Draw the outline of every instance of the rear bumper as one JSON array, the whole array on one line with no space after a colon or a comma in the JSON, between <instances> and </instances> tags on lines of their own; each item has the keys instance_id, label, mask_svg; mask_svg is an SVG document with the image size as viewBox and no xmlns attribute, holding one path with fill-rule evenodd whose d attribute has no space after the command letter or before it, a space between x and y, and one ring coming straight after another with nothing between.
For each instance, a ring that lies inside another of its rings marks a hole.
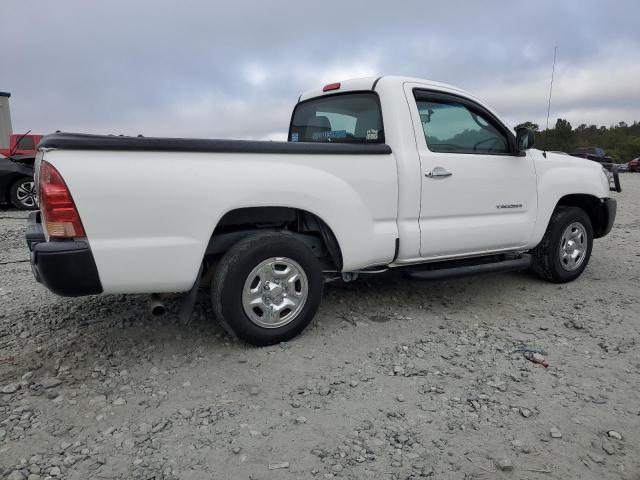
<instances>
[{"instance_id":1,"label":"rear bumper","mask_svg":"<svg viewBox=\"0 0 640 480\"><path fill-rule=\"evenodd\" d=\"M102 287L93 255L87 242L79 240L47 241L41 224L39 212L32 212L28 219L25 237L31 254L31 262L32 270L37 281L41 283L54 293L63 296L79 296L103 293Z\"/></svg>"},{"instance_id":2,"label":"rear bumper","mask_svg":"<svg viewBox=\"0 0 640 480\"><path fill-rule=\"evenodd\" d=\"M617 203L616 199L612 198L603 199L598 213L601 217L601 221L599 222L600 228L596 231L594 231L594 238L600 238L606 236L611 230L613 226L615 220L617 209Z\"/></svg>"}]
</instances>

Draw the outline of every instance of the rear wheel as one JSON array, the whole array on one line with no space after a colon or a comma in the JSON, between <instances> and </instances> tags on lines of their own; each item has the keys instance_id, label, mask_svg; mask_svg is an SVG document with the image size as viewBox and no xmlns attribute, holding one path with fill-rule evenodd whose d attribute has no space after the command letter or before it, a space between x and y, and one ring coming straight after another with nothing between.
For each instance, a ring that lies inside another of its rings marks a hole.
<instances>
[{"instance_id":1,"label":"rear wheel","mask_svg":"<svg viewBox=\"0 0 640 480\"><path fill-rule=\"evenodd\" d=\"M212 301L215 314L228 332L252 344L260 346L274 344L290 339L304 330L314 317L321 300L324 280L320 264L311 250L303 243L287 234L275 233L264 233L250 236L242 240L228 250L218 264L212 283Z\"/></svg>"},{"instance_id":2,"label":"rear wheel","mask_svg":"<svg viewBox=\"0 0 640 480\"><path fill-rule=\"evenodd\" d=\"M36 190L35 183L32 177L22 177L13 183L10 189L10 201L15 207L21 210L33 210L37 208L36 199Z\"/></svg>"},{"instance_id":3,"label":"rear wheel","mask_svg":"<svg viewBox=\"0 0 640 480\"><path fill-rule=\"evenodd\" d=\"M559 207L553 214L541 243L532 252L532 268L543 279L557 283L565 283L576 279L585 269L590 258L593 242L593 228L589 217L582 209L575 207Z\"/></svg>"}]
</instances>

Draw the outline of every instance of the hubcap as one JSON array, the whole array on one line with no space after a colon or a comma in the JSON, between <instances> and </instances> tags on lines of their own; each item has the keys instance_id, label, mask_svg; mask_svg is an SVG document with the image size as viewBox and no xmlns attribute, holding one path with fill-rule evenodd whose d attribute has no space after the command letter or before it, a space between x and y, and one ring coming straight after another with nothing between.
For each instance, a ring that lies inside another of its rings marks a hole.
<instances>
[{"instance_id":1,"label":"hubcap","mask_svg":"<svg viewBox=\"0 0 640 480\"><path fill-rule=\"evenodd\" d=\"M16 191L16 196L19 202L23 205L27 207L34 207L36 204L36 196L35 185L33 181L25 181L19 185Z\"/></svg>"},{"instance_id":2,"label":"hubcap","mask_svg":"<svg viewBox=\"0 0 640 480\"><path fill-rule=\"evenodd\" d=\"M295 261L285 257L272 257L262 262L253 269L246 279L242 293L242 301L245 313L254 324L266 328L276 328L284 326L294 320L303 308L308 295L308 283L306 274L300 265Z\"/></svg>"},{"instance_id":3,"label":"hubcap","mask_svg":"<svg viewBox=\"0 0 640 480\"><path fill-rule=\"evenodd\" d=\"M567 271L574 271L582 265L586 256L587 248L587 238L586 231L583 225L578 222L574 222L566 228L561 238L559 252L560 263L563 269Z\"/></svg>"}]
</instances>

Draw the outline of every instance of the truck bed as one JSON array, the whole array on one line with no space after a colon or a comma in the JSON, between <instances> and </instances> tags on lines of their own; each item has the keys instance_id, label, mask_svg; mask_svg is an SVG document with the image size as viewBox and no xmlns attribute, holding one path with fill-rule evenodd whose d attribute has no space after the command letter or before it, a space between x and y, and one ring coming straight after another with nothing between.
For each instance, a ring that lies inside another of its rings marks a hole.
<instances>
[{"instance_id":1,"label":"truck bed","mask_svg":"<svg viewBox=\"0 0 640 480\"><path fill-rule=\"evenodd\" d=\"M68 186L86 231L85 241L91 249L105 293L181 292L189 290L194 283L207 246L222 216L244 208L285 207L307 212L323 220L335 235L344 259L343 267L349 271L390 262L394 259L397 238L398 182L396 161L390 147L384 144L311 143L109 136L67 133L57 133L45 137L40 144L41 159L56 168Z\"/></svg>"}]
</instances>

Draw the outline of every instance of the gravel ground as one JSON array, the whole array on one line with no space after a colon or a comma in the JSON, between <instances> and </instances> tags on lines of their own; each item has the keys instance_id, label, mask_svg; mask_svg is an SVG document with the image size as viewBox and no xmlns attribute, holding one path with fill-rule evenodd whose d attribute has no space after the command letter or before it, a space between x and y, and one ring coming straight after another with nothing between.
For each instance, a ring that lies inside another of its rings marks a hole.
<instances>
[{"instance_id":1,"label":"gravel ground","mask_svg":"<svg viewBox=\"0 0 640 480\"><path fill-rule=\"evenodd\" d=\"M545 283L526 273L500 274L434 283L405 281L395 272L348 284L330 284L316 321L301 337L275 347L255 348L233 341L210 319L206 298L201 299L191 326L180 326L174 313L160 318L150 317L145 296L111 296L70 299L56 297L33 280L22 235L26 214L0 207L0 477L11 479L305 479L309 478L390 479L565 479L640 478L640 382L639 313L640 175L624 175L617 222L611 235L596 242L589 268L577 282L561 286ZM543 350L550 365L546 369L511 351L522 345ZM168 305L175 313L178 304L175 300Z\"/></svg>"}]
</instances>

